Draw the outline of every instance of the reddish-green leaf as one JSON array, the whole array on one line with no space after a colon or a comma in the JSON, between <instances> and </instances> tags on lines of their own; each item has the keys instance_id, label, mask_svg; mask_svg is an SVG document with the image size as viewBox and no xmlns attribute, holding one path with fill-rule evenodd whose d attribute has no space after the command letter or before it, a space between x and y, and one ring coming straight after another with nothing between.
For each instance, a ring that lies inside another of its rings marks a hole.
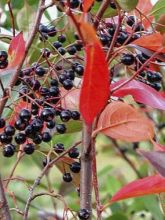
<instances>
[{"instance_id":1,"label":"reddish-green leaf","mask_svg":"<svg viewBox=\"0 0 165 220\"><path fill-rule=\"evenodd\" d=\"M118 191L112 198L110 202L114 202L125 199L142 196L152 194L157 194L163 192L165 192L165 178L159 175L153 175L155 176L151 176L136 180L128 184Z\"/></svg>"},{"instance_id":2,"label":"reddish-green leaf","mask_svg":"<svg viewBox=\"0 0 165 220\"><path fill-rule=\"evenodd\" d=\"M112 138L124 140L130 142L135 142L150 139L154 136L154 130L152 122L146 117L136 109L126 103L120 102L113 102L106 106L106 107L103 112L102 112L98 121L97 128L94 132L93 135L95 135L99 132L101 132L108 136L112 137Z\"/></svg>"},{"instance_id":3,"label":"reddish-green leaf","mask_svg":"<svg viewBox=\"0 0 165 220\"><path fill-rule=\"evenodd\" d=\"M65 108L72 110L78 110L79 106L79 105L80 89L76 88L78 89L73 89L69 91L68 91L63 88L62 87L60 91L61 93L61 107L67 109Z\"/></svg>"},{"instance_id":4,"label":"reddish-green leaf","mask_svg":"<svg viewBox=\"0 0 165 220\"><path fill-rule=\"evenodd\" d=\"M161 52L164 53L165 53L165 47L163 48L164 39L163 41L163 36L159 33L154 33L149 35L143 36L133 42L133 44L136 44L137 45L153 51L157 51L162 48Z\"/></svg>"},{"instance_id":5,"label":"reddish-green leaf","mask_svg":"<svg viewBox=\"0 0 165 220\"><path fill-rule=\"evenodd\" d=\"M105 55L99 43L94 43L92 44L87 44L85 48L86 54L86 64L84 74L83 82L80 95L80 111L84 119L87 124L91 124L96 116L99 114L107 102L109 95L109 76L108 67L105 59Z\"/></svg>"},{"instance_id":6,"label":"reddish-green leaf","mask_svg":"<svg viewBox=\"0 0 165 220\"><path fill-rule=\"evenodd\" d=\"M17 35L17 36L12 39L8 52L9 58L9 67L15 67L21 62L23 55L24 57L25 51L25 42L23 38L23 34L22 32Z\"/></svg>"},{"instance_id":7,"label":"reddish-green leaf","mask_svg":"<svg viewBox=\"0 0 165 220\"><path fill-rule=\"evenodd\" d=\"M95 0L83 0L83 10L84 12L88 12L88 11L91 7L94 1Z\"/></svg>"}]
</instances>

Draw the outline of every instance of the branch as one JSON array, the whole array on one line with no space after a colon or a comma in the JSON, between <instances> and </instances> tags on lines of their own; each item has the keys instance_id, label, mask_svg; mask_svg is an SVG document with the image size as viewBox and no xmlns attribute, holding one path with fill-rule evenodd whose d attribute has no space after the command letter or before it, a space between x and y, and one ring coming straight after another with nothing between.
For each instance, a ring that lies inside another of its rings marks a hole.
<instances>
[{"instance_id":1,"label":"branch","mask_svg":"<svg viewBox=\"0 0 165 220\"><path fill-rule=\"evenodd\" d=\"M102 17L105 11L108 7L110 3L110 0L104 0L99 9L95 17L94 22L94 26L96 30Z\"/></svg>"},{"instance_id":2,"label":"branch","mask_svg":"<svg viewBox=\"0 0 165 220\"><path fill-rule=\"evenodd\" d=\"M92 132L92 125L86 125L84 122L83 133L83 144L81 152L81 167L80 186L80 208L83 209L87 209L90 213L90 215L89 220L91 219L92 211L92 204L91 200L92 194L92 154L91 136Z\"/></svg>"},{"instance_id":3,"label":"branch","mask_svg":"<svg viewBox=\"0 0 165 220\"><path fill-rule=\"evenodd\" d=\"M39 24L43 13L44 12L44 8L45 0L41 0L39 4L37 13L33 28L30 36L28 40L27 41L25 49L25 53L21 61L17 67L15 72L12 77L7 88L6 89L6 96L1 98L0 105L0 115L1 115L4 109L5 105L7 102L9 97L10 91L14 86L18 78L19 74L20 71L25 60L29 50L37 33Z\"/></svg>"},{"instance_id":4,"label":"branch","mask_svg":"<svg viewBox=\"0 0 165 220\"><path fill-rule=\"evenodd\" d=\"M8 203L6 198L5 193L3 186L1 176L0 179L0 208L2 213L2 217L1 215L0 218L2 220L11 220L10 212L9 210Z\"/></svg>"}]
</instances>

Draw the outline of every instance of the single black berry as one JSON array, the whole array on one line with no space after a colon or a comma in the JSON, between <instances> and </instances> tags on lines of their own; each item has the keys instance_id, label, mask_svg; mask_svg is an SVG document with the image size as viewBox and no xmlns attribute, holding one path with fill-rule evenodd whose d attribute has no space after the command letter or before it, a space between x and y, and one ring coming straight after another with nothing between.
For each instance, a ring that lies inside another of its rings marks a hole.
<instances>
[{"instance_id":1,"label":"single black berry","mask_svg":"<svg viewBox=\"0 0 165 220\"><path fill-rule=\"evenodd\" d=\"M58 143L53 147L55 152L58 154L59 154L63 152L64 152L64 145L62 143Z\"/></svg>"},{"instance_id":2,"label":"single black berry","mask_svg":"<svg viewBox=\"0 0 165 220\"><path fill-rule=\"evenodd\" d=\"M62 112L61 110L60 117L63 122L66 122L70 120L71 116L71 112L68 110L63 110Z\"/></svg>"},{"instance_id":3,"label":"single black berry","mask_svg":"<svg viewBox=\"0 0 165 220\"><path fill-rule=\"evenodd\" d=\"M112 0L111 0L110 5L111 8L116 9L117 8L115 2Z\"/></svg>"},{"instance_id":4,"label":"single black berry","mask_svg":"<svg viewBox=\"0 0 165 220\"><path fill-rule=\"evenodd\" d=\"M134 63L135 59L133 55L131 54L124 54L123 56L122 54L121 61L124 65L132 65Z\"/></svg>"},{"instance_id":5,"label":"single black berry","mask_svg":"<svg viewBox=\"0 0 165 220\"><path fill-rule=\"evenodd\" d=\"M10 125L7 125L4 130L5 134L9 136L11 136L15 134L15 130L14 126Z\"/></svg>"},{"instance_id":6,"label":"single black berry","mask_svg":"<svg viewBox=\"0 0 165 220\"><path fill-rule=\"evenodd\" d=\"M66 71L65 74L66 77L71 80L74 80L75 76L75 74L73 70L71 69L70 69Z\"/></svg>"},{"instance_id":7,"label":"single black berry","mask_svg":"<svg viewBox=\"0 0 165 220\"><path fill-rule=\"evenodd\" d=\"M63 124L57 124L56 127L57 132L61 134L64 134L66 131L66 126Z\"/></svg>"},{"instance_id":8,"label":"single black berry","mask_svg":"<svg viewBox=\"0 0 165 220\"><path fill-rule=\"evenodd\" d=\"M42 130L43 126L43 121L41 119L37 118L36 118L32 120L31 124L34 130L34 131L38 132Z\"/></svg>"},{"instance_id":9,"label":"single black berry","mask_svg":"<svg viewBox=\"0 0 165 220\"><path fill-rule=\"evenodd\" d=\"M8 157L9 157L13 156L15 152L15 147L16 149L15 145L11 144L6 145L3 149L3 156Z\"/></svg>"},{"instance_id":10,"label":"single black berry","mask_svg":"<svg viewBox=\"0 0 165 220\"><path fill-rule=\"evenodd\" d=\"M63 47L59 47L61 48L58 48L58 52L62 55L63 55L67 52L66 51Z\"/></svg>"},{"instance_id":11,"label":"single black berry","mask_svg":"<svg viewBox=\"0 0 165 220\"><path fill-rule=\"evenodd\" d=\"M129 35L125 32L120 32L118 36L117 37L117 43L121 44L121 45L127 40L128 36Z\"/></svg>"},{"instance_id":12,"label":"single black berry","mask_svg":"<svg viewBox=\"0 0 165 220\"><path fill-rule=\"evenodd\" d=\"M32 137L35 133L35 131L32 125L31 124L29 125L25 128L25 133L27 137Z\"/></svg>"},{"instance_id":13,"label":"single black berry","mask_svg":"<svg viewBox=\"0 0 165 220\"><path fill-rule=\"evenodd\" d=\"M74 158L76 158L74 159L78 158L79 154L78 148L75 147L71 149L68 154L70 156L68 157Z\"/></svg>"},{"instance_id":14,"label":"single black berry","mask_svg":"<svg viewBox=\"0 0 165 220\"><path fill-rule=\"evenodd\" d=\"M50 81L50 85L53 86L58 86L58 84L59 84L57 79L53 79Z\"/></svg>"},{"instance_id":15,"label":"single black berry","mask_svg":"<svg viewBox=\"0 0 165 220\"><path fill-rule=\"evenodd\" d=\"M3 60L5 61L0 61L0 69L5 69L8 65L8 60Z\"/></svg>"},{"instance_id":16,"label":"single black berry","mask_svg":"<svg viewBox=\"0 0 165 220\"><path fill-rule=\"evenodd\" d=\"M126 21L128 25L132 27L135 23L136 20L135 17L136 16L130 15L127 19Z\"/></svg>"},{"instance_id":17,"label":"single black berry","mask_svg":"<svg viewBox=\"0 0 165 220\"><path fill-rule=\"evenodd\" d=\"M77 65L75 68L75 73L76 71L77 75L82 76L84 71L84 67L81 65Z\"/></svg>"},{"instance_id":18,"label":"single black berry","mask_svg":"<svg viewBox=\"0 0 165 220\"><path fill-rule=\"evenodd\" d=\"M62 47L62 43L58 41L55 41L53 44L53 45L56 49L60 49L58 48Z\"/></svg>"},{"instance_id":19,"label":"single black berry","mask_svg":"<svg viewBox=\"0 0 165 220\"><path fill-rule=\"evenodd\" d=\"M50 87L49 91L51 96L54 96L55 97L59 95L60 91L58 87L57 86L54 86Z\"/></svg>"},{"instance_id":20,"label":"single black berry","mask_svg":"<svg viewBox=\"0 0 165 220\"><path fill-rule=\"evenodd\" d=\"M49 129L53 129L54 128L56 124L55 125L55 121L50 121L46 123L46 127Z\"/></svg>"},{"instance_id":21,"label":"single black berry","mask_svg":"<svg viewBox=\"0 0 165 220\"><path fill-rule=\"evenodd\" d=\"M36 75L38 75L40 77L44 76L44 75L46 72L45 68L44 68L40 66L36 68L35 71Z\"/></svg>"},{"instance_id":22,"label":"single black berry","mask_svg":"<svg viewBox=\"0 0 165 220\"><path fill-rule=\"evenodd\" d=\"M49 142L51 139L52 138L49 132L43 132L42 135L42 140L45 142Z\"/></svg>"},{"instance_id":23,"label":"single black berry","mask_svg":"<svg viewBox=\"0 0 165 220\"><path fill-rule=\"evenodd\" d=\"M75 120L79 120L80 118L80 113L77 111L72 111L71 114L72 119Z\"/></svg>"},{"instance_id":24,"label":"single black berry","mask_svg":"<svg viewBox=\"0 0 165 220\"><path fill-rule=\"evenodd\" d=\"M48 58L49 57L51 53L49 49L47 48L43 48L42 47L41 52L43 58Z\"/></svg>"},{"instance_id":25,"label":"single black berry","mask_svg":"<svg viewBox=\"0 0 165 220\"><path fill-rule=\"evenodd\" d=\"M24 147L24 151L25 153L30 155L31 154L35 151L35 147L34 144L30 143L26 144Z\"/></svg>"},{"instance_id":26,"label":"single black berry","mask_svg":"<svg viewBox=\"0 0 165 220\"><path fill-rule=\"evenodd\" d=\"M28 109L25 109L21 110L21 111L19 115L20 119L23 121L29 121L31 117L31 113Z\"/></svg>"},{"instance_id":27,"label":"single black berry","mask_svg":"<svg viewBox=\"0 0 165 220\"><path fill-rule=\"evenodd\" d=\"M71 182L72 181L72 177L70 173L64 173L63 176L63 180L66 182Z\"/></svg>"},{"instance_id":28,"label":"single black berry","mask_svg":"<svg viewBox=\"0 0 165 220\"><path fill-rule=\"evenodd\" d=\"M89 219L90 215L90 212L86 209L81 209L78 213L78 215L79 219L84 220L85 220Z\"/></svg>"},{"instance_id":29,"label":"single black berry","mask_svg":"<svg viewBox=\"0 0 165 220\"><path fill-rule=\"evenodd\" d=\"M144 27L143 24L139 23L134 25L133 24L133 28L135 32L144 31Z\"/></svg>"},{"instance_id":30,"label":"single black berry","mask_svg":"<svg viewBox=\"0 0 165 220\"><path fill-rule=\"evenodd\" d=\"M36 144L40 144L42 141L42 136L39 134L37 134L32 138L34 143Z\"/></svg>"},{"instance_id":31,"label":"single black berry","mask_svg":"<svg viewBox=\"0 0 165 220\"><path fill-rule=\"evenodd\" d=\"M62 82L67 79L67 78L66 74L61 74L60 73L59 78L60 83L64 83Z\"/></svg>"},{"instance_id":32,"label":"single black berry","mask_svg":"<svg viewBox=\"0 0 165 220\"><path fill-rule=\"evenodd\" d=\"M49 31L48 27L42 24L40 24L39 27L39 31L43 33L48 33Z\"/></svg>"},{"instance_id":33,"label":"single black berry","mask_svg":"<svg viewBox=\"0 0 165 220\"><path fill-rule=\"evenodd\" d=\"M12 139L12 136L9 136L5 133L1 133L0 136L0 142L3 144L7 144L11 143Z\"/></svg>"},{"instance_id":34,"label":"single black berry","mask_svg":"<svg viewBox=\"0 0 165 220\"><path fill-rule=\"evenodd\" d=\"M74 46L69 46L71 47L67 48L67 52L71 55L74 55L77 51L76 47Z\"/></svg>"},{"instance_id":35,"label":"single black berry","mask_svg":"<svg viewBox=\"0 0 165 220\"><path fill-rule=\"evenodd\" d=\"M26 135L23 133L17 133L15 137L15 141L17 144L21 144L25 143L26 139Z\"/></svg>"},{"instance_id":36,"label":"single black berry","mask_svg":"<svg viewBox=\"0 0 165 220\"><path fill-rule=\"evenodd\" d=\"M64 43L66 40L66 36L63 34L62 34L58 36L58 40L59 42Z\"/></svg>"},{"instance_id":37,"label":"single black berry","mask_svg":"<svg viewBox=\"0 0 165 220\"><path fill-rule=\"evenodd\" d=\"M66 90L69 90L73 88L73 84L72 80L68 79L67 79L62 82L63 86Z\"/></svg>"},{"instance_id":38,"label":"single black berry","mask_svg":"<svg viewBox=\"0 0 165 220\"><path fill-rule=\"evenodd\" d=\"M43 109L40 115L41 119L44 121L49 122L47 121L52 121L55 115L54 112L52 108L46 108L44 109Z\"/></svg>"},{"instance_id":39,"label":"single black berry","mask_svg":"<svg viewBox=\"0 0 165 220\"><path fill-rule=\"evenodd\" d=\"M81 164L78 162L73 162L70 166L70 170L74 173L79 173L81 168Z\"/></svg>"}]
</instances>

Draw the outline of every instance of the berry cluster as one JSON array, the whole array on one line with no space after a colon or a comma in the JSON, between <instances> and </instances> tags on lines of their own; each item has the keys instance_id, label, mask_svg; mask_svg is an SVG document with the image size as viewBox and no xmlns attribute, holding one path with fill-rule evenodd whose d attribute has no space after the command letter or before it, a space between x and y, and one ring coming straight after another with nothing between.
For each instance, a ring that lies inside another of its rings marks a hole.
<instances>
[{"instance_id":1,"label":"berry cluster","mask_svg":"<svg viewBox=\"0 0 165 220\"><path fill-rule=\"evenodd\" d=\"M8 55L6 51L2 50L1 52L0 50L0 69L5 69L8 65Z\"/></svg>"}]
</instances>

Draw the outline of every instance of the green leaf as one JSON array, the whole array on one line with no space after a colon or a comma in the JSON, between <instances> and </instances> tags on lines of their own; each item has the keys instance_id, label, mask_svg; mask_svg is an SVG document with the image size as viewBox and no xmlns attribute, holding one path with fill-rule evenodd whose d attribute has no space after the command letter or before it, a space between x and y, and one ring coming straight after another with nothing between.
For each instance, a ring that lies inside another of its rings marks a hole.
<instances>
[{"instance_id":1,"label":"green leaf","mask_svg":"<svg viewBox=\"0 0 165 220\"><path fill-rule=\"evenodd\" d=\"M106 18L109 17L107 18L113 17L117 15L117 10L112 9L114 8L108 7L105 12L103 16L105 18ZM100 8L101 5L100 2L95 2L94 7L93 5L91 12L93 13L91 14L96 14L97 13L99 8Z\"/></svg>"},{"instance_id":2,"label":"green leaf","mask_svg":"<svg viewBox=\"0 0 165 220\"><path fill-rule=\"evenodd\" d=\"M29 32L27 31L31 30L32 26L34 22L35 12L34 7L29 6L27 3L26 1L23 7L20 11L18 11L16 19L17 23L19 29L25 32Z\"/></svg>"},{"instance_id":3,"label":"green leaf","mask_svg":"<svg viewBox=\"0 0 165 220\"><path fill-rule=\"evenodd\" d=\"M134 8L135 10L136 5L137 7L138 1L139 0L117 0L117 2L119 5L123 10L128 12L133 10Z\"/></svg>"},{"instance_id":4,"label":"green leaf","mask_svg":"<svg viewBox=\"0 0 165 220\"><path fill-rule=\"evenodd\" d=\"M152 14L155 18L157 21L159 19L161 15L165 14L165 1L163 0L159 0L153 7L150 14Z\"/></svg>"},{"instance_id":5,"label":"green leaf","mask_svg":"<svg viewBox=\"0 0 165 220\"><path fill-rule=\"evenodd\" d=\"M120 220L118 219L123 220L128 220L128 219L124 214L120 213L117 213L112 216L107 218L109 220Z\"/></svg>"}]
</instances>

